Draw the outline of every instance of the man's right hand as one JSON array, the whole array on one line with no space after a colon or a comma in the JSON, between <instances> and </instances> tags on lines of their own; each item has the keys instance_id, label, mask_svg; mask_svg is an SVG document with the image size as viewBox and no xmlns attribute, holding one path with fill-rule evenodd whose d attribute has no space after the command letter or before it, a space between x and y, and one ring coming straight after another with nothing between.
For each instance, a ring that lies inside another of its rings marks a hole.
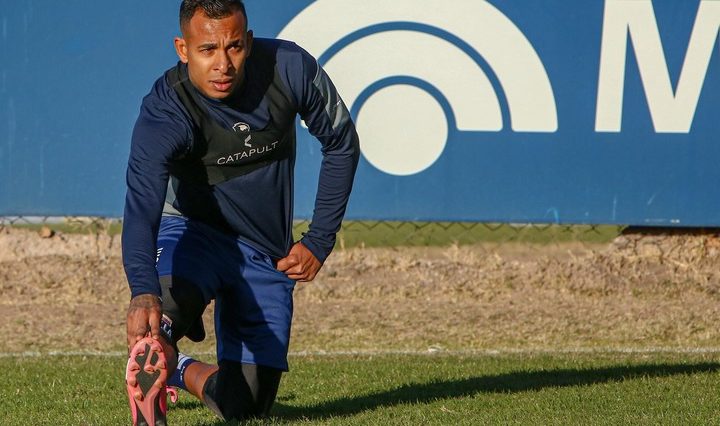
<instances>
[{"instance_id":1,"label":"man's right hand","mask_svg":"<svg viewBox=\"0 0 720 426\"><path fill-rule=\"evenodd\" d=\"M128 351L131 351L133 346L140 340L147 336L148 332L152 338L157 340L160 336L160 324L162 313L162 307L160 297L150 294L142 294L131 299L127 315L127 335Z\"/></svg>"}]
</instances>

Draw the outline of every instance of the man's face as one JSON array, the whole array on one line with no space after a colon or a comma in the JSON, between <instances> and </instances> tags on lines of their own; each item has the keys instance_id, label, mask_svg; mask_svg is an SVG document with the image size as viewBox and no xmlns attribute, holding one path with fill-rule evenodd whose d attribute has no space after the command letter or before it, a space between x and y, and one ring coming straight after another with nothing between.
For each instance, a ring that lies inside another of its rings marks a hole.
<instances>
[{"instance_id":1,"label":"man's face","mask_svg":"<svg viewBox=\"0 0 720 426\"><path fill-rule=\"evenodd\" d=\"M232 15L219 19L210 19L200 8L188 23L182 28L184 38L175 38L175 45L177 53L181 61L188 64L189 77L194 86L207 96L216 99L223 99L229 96L235 88L242 83L244 76L244 65L250 53L252 45L252 32L247 30L247 22L241 11L237 11Z\"/></svg>"}]
</instances>

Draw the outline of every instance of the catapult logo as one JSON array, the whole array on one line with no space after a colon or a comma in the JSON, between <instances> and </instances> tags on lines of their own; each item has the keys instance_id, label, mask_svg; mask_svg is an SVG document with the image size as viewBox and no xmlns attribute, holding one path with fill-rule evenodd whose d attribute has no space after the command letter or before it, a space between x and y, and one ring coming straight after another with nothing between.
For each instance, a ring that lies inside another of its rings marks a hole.
<instances>
[{"instance_id":1,"label":"catapult logo","mask_svg":"<svg viewBox=\"0 0 720 426\"><path fill-rule=\"evenodd\" d=\"M249 132L250 130L250 126L246 123L242 122L238 122L233 125L233 131L236 132ZM252 135L247 135L244 140L244 145L251 148L252 144L250 143L252 139Z\"/></svg>"},{"instance_id":2,"label":"catapult logo","mask_svg":"<svg viewBox=\"0 0 720 426\"><path fill-rule=\"evenodd\" d=\"M364 156L375 168L392 175L406 176L419 173L434 164L442 154L451 132L497 132L509 127L516 132L552 133L558 130L557 109L553 90L545 68L535 49L520 29L498 9L484 1L408 0L363 0L318 0L307 7L282 30L277 37L296 41L314 55L331 76L356 120ZM322 28L322 31L308 31L308 28Z\"/></svg>"},{"instance_id":3,"label":"catapult logo","mask_svg":"<svg viewBox=\"0 0 720 426\"><path fill-rule=\"evenodd\" d=\"M233 125L233 131L238 132L246 132L250 131L250 126L246 123L242 122L238 122Z\"/></svg>"}]
</instances>

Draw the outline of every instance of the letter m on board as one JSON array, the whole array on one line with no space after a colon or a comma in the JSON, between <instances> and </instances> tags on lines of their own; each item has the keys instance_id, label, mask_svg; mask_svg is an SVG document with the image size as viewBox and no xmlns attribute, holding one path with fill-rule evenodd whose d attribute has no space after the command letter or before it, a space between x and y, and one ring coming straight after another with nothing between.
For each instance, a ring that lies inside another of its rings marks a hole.
<instances>
[{"instance_id":1,"label":"letter m on board","mask_svg":"<svg viewBox=\"0 0 720 426\"><path fill-rule=\"evenodd\" d=\"M673 90L653 5L651 0L606 0L604 16L596 116L596 132L620 132L622 124L627 38L631 39L654 128L657 133L689 133L720 29L720 0L701 0L677 85Z\"/></svg>"}]
</instances>

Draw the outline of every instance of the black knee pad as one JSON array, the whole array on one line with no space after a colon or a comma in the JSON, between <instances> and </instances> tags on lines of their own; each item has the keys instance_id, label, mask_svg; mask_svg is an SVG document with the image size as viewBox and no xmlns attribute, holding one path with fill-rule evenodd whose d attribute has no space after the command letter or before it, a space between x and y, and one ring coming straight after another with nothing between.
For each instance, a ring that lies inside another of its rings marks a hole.
<instances>
[{"instance_id":1,"label":"black knee pad","mask_svg":"<svg viewBox=\"0 0 720 426\"><path fill-rule=\"evenodd\" d=\"M208 379L203 390L204 401L222 420L240 420L259 417L267 417L276 397L282 373L281 370L268 367L223 360L219 362L219 370Z\"/></svg>"},{"instance_id":2,"label":"black knee pad","mask_svg":"<svg viewBox=\"0 0 720 426\"><path fill-rule=\"evenodd\" d=\"M170 332L164 332L173 344L185 336L196 342L202 341L205 337L205 332L202 320L202 315L207 305L204 296L197 286L191 282L180 277L170 276L163 276L159 278L161 284L163 305L163 314L171 320Z\"/></svg>"}]
</instances>

